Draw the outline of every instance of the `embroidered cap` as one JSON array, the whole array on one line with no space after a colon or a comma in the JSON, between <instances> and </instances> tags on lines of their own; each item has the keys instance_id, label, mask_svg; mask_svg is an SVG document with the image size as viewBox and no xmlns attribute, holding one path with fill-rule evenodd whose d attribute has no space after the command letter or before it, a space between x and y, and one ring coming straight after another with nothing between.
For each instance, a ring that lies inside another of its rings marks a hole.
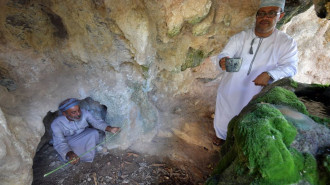
<instances>
[{"instance_id":1,"label":"embroidered cap","mask_svg":"<svg viewBox=\"0 0 330 185\"><path fill-rule=\"evenodd\" d=\"M79 105L80 102L81 101L75 98L70 98L65 100L61 103L60 102L59 109L62 113L63 112L76 105Z\"/></svg>"},{"instance_id":2,"label":"embroidered cap","mask_svg":"<svg viewBox=\"0 0 330 185\"><path fill-rule=\"evenodd\" d=\"M260 3L259 9L263 7L267 7L272 6L280 7L282 12L283 11L284 11L285 4L285 0L261 0L261 5Z\"/></svg>"}]
</instances>

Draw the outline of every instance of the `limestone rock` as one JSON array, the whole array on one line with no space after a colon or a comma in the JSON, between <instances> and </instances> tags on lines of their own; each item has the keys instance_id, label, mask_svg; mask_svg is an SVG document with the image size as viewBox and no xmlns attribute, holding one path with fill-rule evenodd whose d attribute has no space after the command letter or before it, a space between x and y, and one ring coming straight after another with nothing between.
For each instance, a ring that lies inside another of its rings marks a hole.
<instances>
[{"instance_id":1,"label":"limestone rock","mask_svg":"<svg viewBox=\"0 0 330 185\"><path fill-rule=\"evenodd\" d=\"M186 21L191 24L195 24L198 23L205 18L208 14L210 10L213 1L209 0L196 1L190 0L179 0L175 1L164 1L163 7L164 5L166 12L166 22L168 26L168 34L172 37L180 33L182 26L183 28L183 23Z\"/></svg>"},{"instance_id":2,"label":"limestone rock","mask_svg":"<svg viewBox=\"0 0 330 185\"><path fill-rule=\"evenodd\" d=\"M259 0L241 1L237 0L225 1L199 0L167 0L161 1L125 0L121 1L109 0L76 1L64 0L60 2L53 0L2 0L0 5L0 106L5 116L5 123L10 131L0 130L0 135L6 137L0 144L6 146L0 153L1 163L5 164L1 171L1 178L5 178L4 184L29 184L31 180L32 159L40 139L45 131L43 120L49 112L55 112L59 102L67 98L74 97L81 99L89 97L107 107L105 119L111 125L125 127L107 148L118 147L126 148L138 142L147 142L153 138L164 123L159 117L171 111L180 104L188 105L186 98L198 99L203 110L214 109L215 99L218 82L221 78L217 69L217 61L212 62L208 56L215 56L226 44L230 36L248 28L252 28L255 20L255 13L258 8ZM328 45L324 44L329 40L328 23L310 15L314 11L308 10L309 15L302 14L302 18L291 21L290 26L284 29L298 41L301 60L297 77L302 81L325 83L329 81L327 73L329 69L324 61L328 61ZM180 100L175 106L172 102L176 98ZM210 114L201 111L200 116ZM298 36L303 33L299 30L304 30L304 36ZM306 4L312 1L300 1ZM299 7L295 4L286 6ZM29 135L21 130L28 130ZM9 165L8 161L16 161ZM319 56L313 59L317 52Z\"/></svg>"},{"instance_id":3,"label":"limestone rock","mask_svg":"<svg viewBox=\"0 0 330 185\"><path fill-rule=\"evenodd\" d=\"M15 182L22 184L32 184L32 157L34 154L35 145L34 147L33 143L38 141L38 137L35 136L34 131L30 130L24 123L26 123L19 117L15 117L11 115L5 114L0 108L0 125L1 129L0 140L1 140L0 145L0 158L1 162L0 173L0 180L2 184L11 184Z\"/></svg>"},{"instance_id":4,"label":"limestone rock","mask_svg":"<svg viewBox=\"0 0 330 185\"><path fill-rule=\"evenodd\" d=\"M298 72L294 79L299 82L310 83L317 83L326 84L330 82L330 78L326 71L330 69L329 61L330 55L329 51L330 47L329 43L330 39L329 35L330 31L330 25L329 21L317 18L313 9L313 6L309 10L293 18L290 23L289 23L282 28L285 32L292 36L296 41L298 46L299 56Z\"/></svg>"},{"instance_id":5,"label":"limestone rock","mask_svg":"<svg viewBox=\"0 0 330 185\"><path fill-rule=\"evenodd\" d=\"M210 12L201 23L194 25L192 31L195 36L200 36L206 34L209 30L212 25L212 23L214 19L215 12L214 8L211 8Z\"/></svg>"}]
</instances>

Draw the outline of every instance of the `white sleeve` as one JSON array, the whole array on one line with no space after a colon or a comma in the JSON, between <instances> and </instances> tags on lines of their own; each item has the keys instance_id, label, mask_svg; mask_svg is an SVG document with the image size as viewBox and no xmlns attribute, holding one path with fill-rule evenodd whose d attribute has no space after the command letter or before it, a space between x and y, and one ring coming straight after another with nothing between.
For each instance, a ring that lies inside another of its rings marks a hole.
<instances>
[{"instance_id":1,"label":"white sleeve","mask_svg":"<svg viewBox=\"0 0 330 185\"><path fill-rule=\"evenodd\" d=\"M233 36L232 36L229 40L225 47L222 51L217 57L217 61L218 63L217 65L220 70L222 70L219 65L219 60L225 57L227 57L231 58L235 56L242 48L243 46L242 47L243 42L240 40L244 39L240 37L242 37L242 34L237 34Z\"/></svg>"},{"instance_id":2,"label":"white sleeve","mask_svg":"<svg viewBox=\"0 0 330 185\"><path fill-rule=\"evenodd\" d=\"M292 38L286 42L283 42L279 48L278 52L278 60L277 67L267 72L272 77L274 81L287 77L291 77L295 75L297 71L298 60L298 56L297 45L295 41Z\"/></svg>"}]
</instances>

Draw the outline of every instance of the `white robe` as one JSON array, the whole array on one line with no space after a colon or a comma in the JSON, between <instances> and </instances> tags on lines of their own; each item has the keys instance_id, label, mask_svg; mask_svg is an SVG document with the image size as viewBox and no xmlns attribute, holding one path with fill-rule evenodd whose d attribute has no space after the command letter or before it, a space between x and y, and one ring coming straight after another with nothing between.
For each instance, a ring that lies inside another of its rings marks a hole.
<instances>
[{"instance_id":1,"label":"white robe","mask_svg":"<svg viewBox=\"0 0 330 185\"><path fill-rule=\"evenodd\" d=\"M73 151L75 153L79 156L91 149L94 148L99 141L99 134L96 129L88 128L90 122L93 127L103 131L105 131L106 127L108 126L105 121L98 119L94 118L92 114L86 110L81 109L81 119L78 121L69 121L66 117L62 115L63 116L58 117L52 122L51 127L53 134L54 147L56 151L60 154L61 158L66 161L66 155L69 151ZM84 156L80 158L81 161L92 162L95 154L95 150L92 150L84 155Z\"/></svg>"},{"instance_id":2,"label":"white robe","mask_svg":"<svg viewBox=\"0 0 330 185\"><path fill-rule=\"evenodd\" d=\"M248 104L252 97L260 92L262 88L261 86L256 86L253 81L257 76L264 72L268 72L274 81L278 80L285 77L291 77L296 74L298 61L297 52L297 46L295 41L288 35L276 29L269 37L263 38L260 45L260 38L255 35L254 29L250 29L239 33L231 37L229 41L221 53L217 57L216 65L219 66L219 60L224 57L234 58L239 57L243 58L243 62L239 72L225 72L220 82L217 94L216 106L214 122L214 126L217 137L225 140L227 136L227 127L229 122L232 118L240 113L244 106ZM250 66L259 44L260 46L253 63L249 76L248 73ZM249 53L251 42L255 38L253 46L253 54Z\"/></svg>"}]
</instances>

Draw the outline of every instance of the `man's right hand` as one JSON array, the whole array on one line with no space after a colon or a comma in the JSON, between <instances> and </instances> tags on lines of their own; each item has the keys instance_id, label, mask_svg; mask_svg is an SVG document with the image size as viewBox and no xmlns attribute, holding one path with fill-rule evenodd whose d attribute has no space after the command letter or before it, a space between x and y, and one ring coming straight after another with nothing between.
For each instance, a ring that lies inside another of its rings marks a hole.
<instances>
[{"instance_id":1,"label":"man's right hand","mask_svg":"<svg viewBox=\"0 0 330 185\"><path fill-rule=\"evenodd\" d=\"M119 127L115 127L107 126L105 130L109 132L114 133L114 134L118 132L120 129Z\"/></svg>"},{"instance_id":2,"label":"man's right hand","mask_svg":"<svg viewBox=\"0 0 330 185\"><path fill-rule=\"evenodd\" d=\"M219 64L222 70L226 70L225 61L226 58L230 58L228 57L224 57L220 59Z\"/></svg>"},{"instance_id":3,"label":"man's right hand","mask_svg":"<svg viewBox=\"0 0 330 185\"><path fill-rule=\"evenodd\" d=\"M68 152L66 155L69 159L69 161L73 161L69 163L74 164L75 164L79 162L80 159L78 155L77 155L72 151Z\"/></svg>"}]
</instances>

